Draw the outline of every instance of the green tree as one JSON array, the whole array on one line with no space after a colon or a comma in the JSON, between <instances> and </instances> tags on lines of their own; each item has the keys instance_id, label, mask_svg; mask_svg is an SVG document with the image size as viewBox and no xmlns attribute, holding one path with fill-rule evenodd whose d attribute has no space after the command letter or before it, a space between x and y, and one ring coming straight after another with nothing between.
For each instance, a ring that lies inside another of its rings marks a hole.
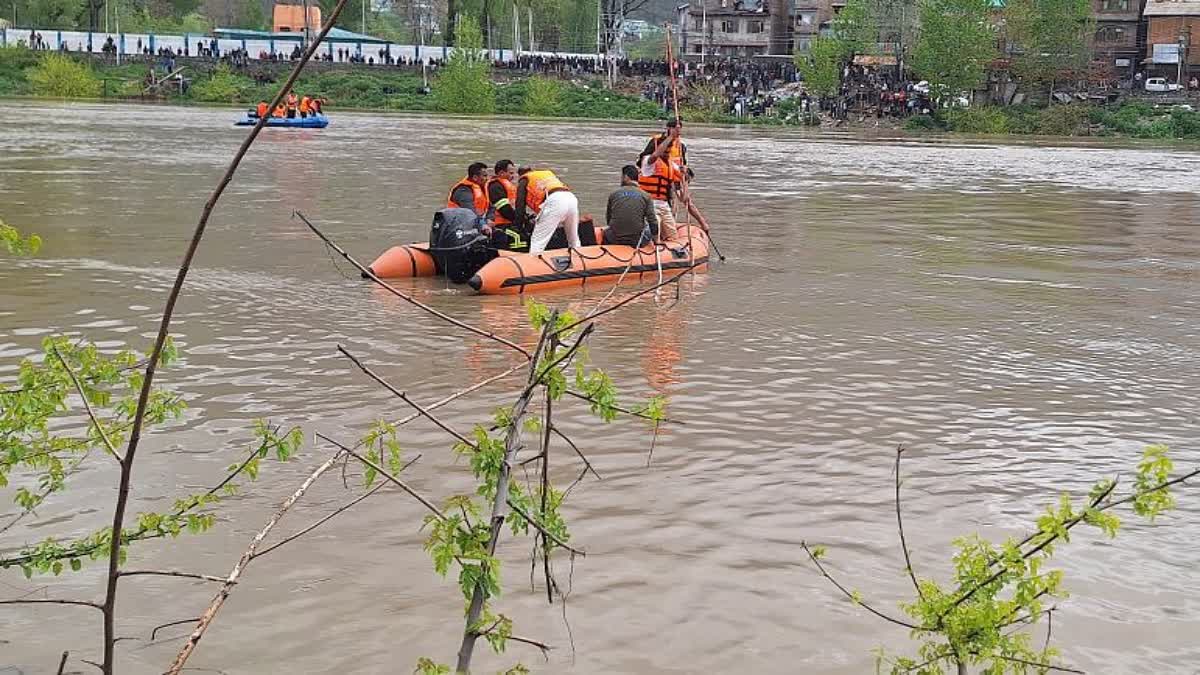
<instances>
[{"instance_id":1,"label":"green tree","mask_svg":"<svg viewBox=\"0 0 1200 675\"><path fill-rule=\"evenodd\" d=\"M90 67L67 56L55 53L48 53L43 56L39 65L32 69L30 80L37 95L58 98L96 98L100 96L102 85L99 79Z\"/></svg>"},{"instance_id":2,"label":"green tree","mask_svg":"<svg viewBox=\"0 0 1200 675\"><path fill-rule=\"evenodd\" d=\"M796 64L804 80L807 90L819 96L831 96L838 92L842 66L846 51L846 43L835 37L820 36L811 41L809 51L805 54L797 54L795 58Z\"/></svg>"},{"instance_id":3,"label":"green tree","mask_svg":"<svg viewBox=\"0 0 1200 675\"><path fill-rule=\"evenodd\" d=\"M917 75L927 80L939 97L957 96L977 89L985 81L987 64L995 57L995 34L989 20L990 0L923 0L920 10L922 30L913 54L912 65Z\"/></svg>"},{"instance_id":4,"label":"green tree","mask_svg":"<svg viewBox=\"0 0 1200 675\"><path fill-rule=\"evenodd\" d=\"M1076 79L1086 70L1090 56L1088 45L1089 37L1094 31L1090 0L1010 0L1005 9L1005 18L1009 38L1016 48L1013 63L1013 69L1018 78L1029 84L1040 84L1052 91L1055 81Z\"/></svg>"},{"instance_id":5,"label":"green tree","mask_svg":"<svg viewBox=\"0 0 1200 675\"><path fill-rule=\"evenodd\" d=\"M74 28L77 18L84 8L83 0L27 0L18 3L18 17L21 24L43 28Z\"/></svg>"},{"instance_id":6,"label":"green tree","mask_svg":"<svg viewBox=\"0 0 1200 675\"><path fill-rule=\"evenodd\" d=\"M458 44L434 83L433 94L439 108L445 112L486 114L494 112L496 100L495 89L490 79L490 60L482 49L482 36L477 22L471 17L462 17L457 28Z\"/></svg>"}]
</instances>

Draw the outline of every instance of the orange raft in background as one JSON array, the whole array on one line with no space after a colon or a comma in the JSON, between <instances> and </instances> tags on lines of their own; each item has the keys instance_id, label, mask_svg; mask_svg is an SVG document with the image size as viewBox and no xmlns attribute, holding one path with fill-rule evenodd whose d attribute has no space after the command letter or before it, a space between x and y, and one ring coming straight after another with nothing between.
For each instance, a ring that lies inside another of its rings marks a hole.
<instances>
[{"instance_id":1,"label":"orange raft in background","mask_svg":"<svg viewBox=\"0 0 1200 675\"><path fill-rule=\"evenodd\" d=\"M639 249L625 245L602 244L574 249L554 249L535 255L505 251L478 271L467 283L481 294L516 294L596 283L614 283L625 273L624 282L656 281L660 265L664 278L678 275L696 265L697 270L705 270L709 255L709 238L698 226L680 227L676 240L664 244L646 245Z\"/></svg>"}]
</instances>

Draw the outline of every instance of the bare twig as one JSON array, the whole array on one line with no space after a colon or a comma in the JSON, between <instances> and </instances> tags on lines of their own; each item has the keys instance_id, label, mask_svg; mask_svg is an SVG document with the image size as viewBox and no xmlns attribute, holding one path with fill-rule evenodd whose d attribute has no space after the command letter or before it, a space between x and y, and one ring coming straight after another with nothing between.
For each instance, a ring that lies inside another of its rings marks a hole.
<instances>
[{"instance_id":1,"label":"bare twig","mask_svg":"<svg viewBox=\"0 0 1200 675\"><path fill-rule=\"evenodd\" d=\"M56 672L59 675L63 675L64 671L69 655L69 651L64 651L61 656L60 662Z\"/></svg>"},{"instance_id":2,"label":"bare twig","mask_svg":"<svg viewBox=\"0 0 1200 675\"><path fill-rule=\"evenodd\" d=\"M544 397L544 407L541 472L541 515L544 519L547 512L549 496L550 439L553 426L552 417L552 407L553 399L547 390ZM559 541L556 537L551 537L550 533L539 525L534 525L542 534L542 557L548 603L553 605L553 580L550 562L549 540ZM582 343L582 339L595 324L589 324L576 343L576 349ZM552 353L558 343L557 338L551 335L549 348ZM516 510L517 508L510 499L509 506ZM531 520L526 516L527 521Z\"/></svg>"},{"instance_id":3,"label":"bare twig","mask_svg":"<svg viewBox=\"0 0 1200 675\"><path fill-rule=\"evenodd\" d=\"M913 586L921 600L925 599L924 595L913 568L906 540L901 512L901 499L900 495L901 481L900 470L901 456L905 448L901 445L897 447L894 471L895 475L895 507L898 530L906 565L906 570L912 582Z\"/></svg>"},{"instance_id":4,"label":"bare twig","mask_svg":"<svg viewBox=\"0 0 1200 675\"><path fill-rule=\"evenodd\" d=\"M510 635L507 639L513 641L530 645L540 649L543 653L543 657L548 660L548 652L554 648L541 642L535 640L514 635Z\"/></svg>"},{"instance_id":5,"label":"bare twig","mask_svg":"<svg viewBox=\"0 0 1200 675\"><path fill-rule=\"evenodd\" d=\"M320 433L316 433L318 438L334 445L350 456L379 473L385 479L399 487L419 502L441 520L448 520L447 516L434 504L407 484L394 476L381 466L357 453L354 449L349 448Z\"/></svg>"},{"instance_id":6,"label":"bare twig","mask_svg":"<svg viewBox=\"0 0 1200 675\"><path fill-rule=\"evenodd\" d=\"M454 393L424 407L426 411L432 411L473 392L487 385L505 378L530 365L529 361L524 361L498 374L485 379L472 386ZM393 423L394 426L401 426L422 416L422 412L416 412Z\"/></svg>"},{"instance_id":7,"label":"bare twig","mask_svg":"<svg viewBox=\"0 0 1200 675\"><path fill-rule=\"evenodd\" d=\"M653 292L669 284L677 283L700 266L707 264L707 258L683 269L678 275L633 294L612 306L603 310L595 311L555 332L562 333L570 330L585 322L589 321L614 311L640 297Z\"/></svg>"},{"instance_id":8,"label":"bare twig","mask_svg":"<svg viewBox=\"0 0 1200 675\"><path fill-rule=\"evenodd\" d=\"M340 449L309 475L296 491L283 502L280 507L251 541L249 545L226 579L223 585L197 623L195 628L167 671L167 675L177 675L183 668L185 664L243 572L253 558L258 546L287 512L323 474L335 465L345 451ZM340 0L339 9L345 4L346 0ZM331 22L337 18L336 9ZM323 33L328 31L328 25Z\"/></svg>"},{"instance_id":9,"label":"bare twig","mask_svg":"<svg viewBox=\"0 0 1200 675\"><path fill-rule=\"evenodd\" d=\"M52 346L52 351L63 366L82 401L88 416L101 438L105 446L113 457L119 462L124 462L123 458L108 435L107 432L95 413L91 405L80 381L69 364L56 346Z\"/></svg>"},{"instance_id":10,"label":"bare twig","mask_svg":"<svg viewBox=\"0 0 1200 675\"><path fill-rule=\"evenodd\" d=\"M104 611L104 606L100 603L89 601L84 601L60 599L12 599L10 600L0 600L0 605L42 604L72 605L89 607L97 610Z\"/></svg>"},{"instance_id":11,"label":"bare twig","mask_svg":"<svg viewBox=\"0 0 1200 675\"><path fill-rule=\"evenodd\" d=\"M225 578L209 575L198 574L168 570L134 570L130 571L122 571L118 574L123 577L127 576L150 575L164 576L185 578L222 583L226 582Z\"/></svg>"},{"instance_id":12,"label":"bare twig","mask_svg":"<svg viewBox=\"0 0 1200 675\"><path fill-rule=\"evenodd\" d=\"M523 518L536 530L551 541L574 554L586 557L586 552L575 548L569 545L555 535L546 530L543 525L533 518L526 512L510 500L506 501L510 508Z\"/></svg>"},{"instance_id":13,"label":"bare twig","mask_svg":"<svg viewBox=\"0 0 1200 675\"><path fill-rule=\"evenodd\" d=\"M1085 671L1066 667L1055 666L1047 663L1040 663L1003 655L994 654L989 657L993 658L1045 670L1060 672L1073 673L1081 675L1085 675Z\"/></svg>"},{"instance_id":14,"label":"bare twig","mask_svg":"<svg viewBox=\"0 0 1200 675\"><path fill-rule=\"evenodd\" d=\"M862 607L871 613L889 622L917 631L929 632L930 630L890 616L878 610L861 600L856 593L851 592L833 577L828 572L817 557L808 546L806 542L801 541L801 546L823 576L848 598L854 603Z\"/></svg>"},{"instance_id":15,"label":"bare twig","mask_svg":"<svg viewBox=\"0 0 1200 675\"><path fill-rule=\"evenodd\" d=\"M357 358L339 344L337 350L351 361L365 374L431 421L440 428L471 448L478 449L476 444L440 420L425 408L411 400L406 393L399 390L370 369Z\"/></svg>"},{"instance_id":16,"label":"bare twig","mask_svg":"<svg viewBox=\"0 0 1200 675\"><path fill-rule=\"evenodd\" d=\"M558 429L557 425L549 424L549 428L569 445L585 464L585 470L591 472L598 481L603 479L596 471L588 459L570 438Z\"/></svg>"},{"instance_id":17,"label":"bare twig","mask_svg":"<svg viewBox=\"0 0 1200 675\"><path fill-rule=\"evenodd\" d=\"M381 482L380 484L299 531L270 546L255 553L254 558L260 557L310 532L371 496L383 488L388 486L389 482ZM421 455L418 455L401 467L398 473L402 473L407 468L420 459Z\"/></svg>"},{"instance_id":18,"label":"bare twig","mask_svg":"<svg viewBox=\"0 0 1200 675\"><path fill-rule=\"evenodd\" d=\"M363 276L398 297L430 314L467 331L500 343L530 358L530 354L527 350L512 342L495 334L476 327L454 318L417 300L413 296L404 293L375 275L369 268L363 265L320 230L299 211L294 211L293 215L298 218L327 245L334 249L339 255L359 269Z\"/></svg>"},{"instance_id":19,"label":"bare twig","mask_svg":"<svg viewBox=\"0 0 1200 675\"><path fill-rule=\"evenodd\" d=\"M174 621L158 625L152 629L150 639L153 642L156 638L157 632L162 629L179 625L195 623L199 621L201 617L192 618Z\"/></svg>"}]
</instances>

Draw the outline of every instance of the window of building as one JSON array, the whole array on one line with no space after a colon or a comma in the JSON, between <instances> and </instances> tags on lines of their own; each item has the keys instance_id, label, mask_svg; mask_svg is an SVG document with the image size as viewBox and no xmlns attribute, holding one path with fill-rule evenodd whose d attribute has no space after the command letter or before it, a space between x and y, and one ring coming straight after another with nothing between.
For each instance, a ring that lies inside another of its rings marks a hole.
<instances>
[{"instance_id":1,"label":"window of building","mask_svg":"<svg viewBox=\"0 0 1200 675\"><path fill-rule=\"evenodd\" d=\"M1130 0L1103 0L1103 11L1108 12L1126 12L1130 11Z\"/></svg>"},{"instance_id":2,"label":"window of building","mask_svg":"<svg viewBox=\"0 0 1200 675\"><path fill-rule=\"evenodd\" d=\"M810 26L813 24L815 16L813 12L802 12L797 15L796 24L799 26Z\"/></svg>"},{"instance_id":3,"label":"window of building","mask_svg":"<svg viewBox=\"0 0 1200 675\"><path fill-rule=\"evenodd\" d=\"M702 52L702 45L696 44L698 45L693 45L693 53L697 54L701 54Z\"/></svg>"},{"instance_id":4,"label":"window of building","mask_svg":"<svg viewBox=\"0 0 1200 675\"><path fill-rule=\"evenodd\" d=\"M1107 43L1121 42L1125 40L1126 32L1124 28L1116 26L1103 26L1097 30L1096 37L1096 42Z\"/></svg>"},{"instance_id":5,"label":"window of building","mask_svg":"<svg viewBox=\"0 0 1200 675\"><path fill-rule=\"evenodd\" d=\"M735 34L739 32L738 22L734 20L724 20L720 22L720 31L723 33L728 33Z\"/></svg>"},{"instance_id":6,"label":"window of building","mask_svg":"<svg viewBox=\"0 0 1200 675\"><path fill-rule=\"evenodd\" d=\"M807 53L810 51L811 43L811 38L796 38L796 51L802 53Z\"/></svg>"},{"instance_id":7,"label":"window of building","mask_svg":"<svg viewBox=\"0 0 1200 675\"><path fill-rule=\"evenodd\" d=\"M703 25L704 21L703 17L694 17L693 30L696 31L702 31L704 27Z\"/></svg>"},{"instance_id":8,"label":"window of building","mask_svg":"<svg viewBox=\"0 0 1200 675\"><path fill-rule=\"evenodd\" d=\"M752 20L748 22L748 27L747 32L751 34L755 34L762 33L764 29L764 22L760 20Z\"/></svg>"}]
</instances>

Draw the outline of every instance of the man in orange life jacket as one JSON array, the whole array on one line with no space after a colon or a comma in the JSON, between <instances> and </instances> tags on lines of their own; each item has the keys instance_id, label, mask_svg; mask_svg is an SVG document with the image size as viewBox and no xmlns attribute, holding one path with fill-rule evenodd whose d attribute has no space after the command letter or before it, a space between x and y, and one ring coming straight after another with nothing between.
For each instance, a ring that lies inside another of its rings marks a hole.
<instances>
[{"instance_id":1,"label":"man in orange life jacket","mask_svg":"<svg viewBox=\"0 0 1200 675\"><path fill-rule=\"evenodd\" d=\"M489 203L484 187L487 182L487 165L481 162L475 162L468 167L467 176L452 187L447 198L447 208L462 208L472 210L477 217L484 218L488 214Z\"/></svg>"},{"instance_id":2,"label":"man in orange life jacket","mask_svg":"<svg viewBox=\"0 0 1200 675\"><path fill-rule=\"evenodd\" d=\"M580 248L578 199L570 190L552 171L522 167L519 171L515 209L518 229L524 228L527 222L526 208L536 214L530 237L530 254L539 254L545 250L556 230L560 227L564 229L568 245L572 248Z\"/></svg>"},{"instance_id":3,"label":"man in orange life jacket","mask_svg":"<svg viewBox=\"0 0 1200 675\"><path fill-rule=\"evenodd\" d=\"M511 160L503 159L495 164L493 177L486 182L486 190L490 208L489 213L495 226L493 242L497 247L512 250L526 250L528 246L528 238L529 232L518 229L516 225L517 218L515 208L517 196L517 167Z\"/></svg>"},{"instance_id":4,"label":"man in orange life jacket","mask_svg":"<svg viewBox=\"0 0 1200 675\"><path fill-rule=\"evenodd\" d=\"M687 153L678 139L678 125L670 125L666 137L655 137L660 140L650 153L639 157L639 187L651 196L659 224L660 240L669 241L678 237L677 224L674 215L674 200L685 182L690 182L692 175L691 169L679 162ZM708 231L707 221L690 199L686 202L688 211L702 230Z\"/></svg>"}]
</instances>

